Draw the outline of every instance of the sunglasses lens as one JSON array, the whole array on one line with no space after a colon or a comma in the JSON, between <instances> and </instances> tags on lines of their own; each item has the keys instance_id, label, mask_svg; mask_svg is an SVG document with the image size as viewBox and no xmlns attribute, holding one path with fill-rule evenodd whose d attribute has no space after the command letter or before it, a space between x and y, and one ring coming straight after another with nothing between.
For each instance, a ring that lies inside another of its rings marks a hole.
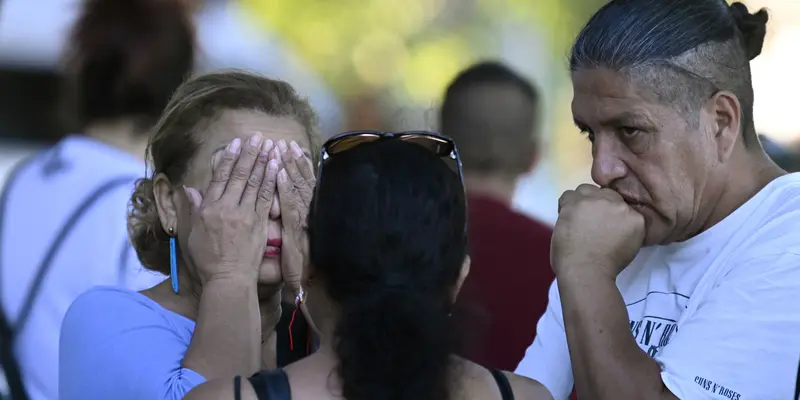
<instances>
[{"instance_id":1,"label":"sunglasses lens","mask_svg":"<svg viewBox=\"0 0 800 400\"><path fill-rule=\"evenodd\" d=\"M364 134L358 134L348 135L327 144L326 147L327 152L332 155L338 153L349 150L362 144L378 140L381 137L377 134L362 133Z\"/></svg>"},{"instance_id":2,"label":"sunglasses lens","mask_svg":"<svg viewBox=\"0 0 800 400\"><path fill-rule=\"evenodd\" d=\"M451 155L454 149L453 143L445 139L421 134L409 134L400 138L402 140L422 146L440 157L454 172L458 172L458 161L454 158Z\"/></svg>"},{"instance_id":3,"label":"sunglasses lens","mask_svg":"<svg viewBox=\"0 0 800 400\"><path fill-rule=\"evenodd\" d=\"M400 137L402 140L419 145L442 157L449 156L453 148L452 144L448 141L437 137L415 134L411 134Z\"/></svg>"}]
</instances>

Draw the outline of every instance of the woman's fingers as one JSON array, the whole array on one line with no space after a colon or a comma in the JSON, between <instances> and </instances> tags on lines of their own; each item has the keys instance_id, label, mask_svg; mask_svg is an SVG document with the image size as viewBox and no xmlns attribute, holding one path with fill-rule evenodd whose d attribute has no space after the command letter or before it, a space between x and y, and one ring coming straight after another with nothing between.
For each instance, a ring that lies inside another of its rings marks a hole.
<instances>
[{"instance_id":1,"label":"woman's fingers","mask_svg":"<svg viewBox=\"0 0 800 400\"><path fill-rule=\"evenodd\" d=\"M293 156L289 155L283 155L285 168L290 181L297 187L306 184L305 180L300 173L297 166L296 160Z\"/></svg>"},{"instance_id":2,"label":"woman's fingers","mask_svg":"<svg viewBox=\"0 0 800 400\"><path fill-rule=\"evenodd\" d=\"M278 163L278 165L279 171L284 168L280 146L280 143L283 141L278 141L274 147L272 154L272 158L276 159Z\"/></svg>"},{"instance_id":3,"label":"woman's fingers","mask_svg":"<svg viewBox=\"0 0 800 400\"><path fill-rule=\"evenodd\" d=\"M268 219L271 207L272 207L276 192L276 182L278 174L278 162L274 159L270 159L267 165L265 176L258 191L255 209L256 207L256 213L265 221Z\"/></svg>"},{"instance_id":4,"label":"woman's fingers","mask_svg":"<svg viewBox=\"0 0 800 400\"><path fill-rule=\"evenodd\" d=\"M267 165L269 161L269 154L273 146L273 142L270 140L266 140L262 143L261 148L246 184L241 200L241 204L251 206L255 206L260 191L265 177Z\"/></svg>"},{"instance_id":5,"label":"woman's fingers","mask_svg":"<svg viewBox=\"0 0 800 400\"><path fill-rule=\"evenodd\" d=\"M192 209L196 211L196 210L200 209L202 203L203 197L197 189L187 186L183 186L184 192L187 198L192 205Z\"/></svg>"},{"instance_id":6,"label":"woman's fingers","mask_svg":"<svg viewBox=\"0 0 800 400\"><path fill-rule=\"evenodd\" d=\"M296 161L297 167L301 175L305 180L310 181L314 181L315 179L314 169L315 167L310 159L306 157L302 150L296 142L292 141L289 145L289 147Z\"/></svg>"},{"instance_id":7,"label":"woman's fingers","mask_svg":"<svg viewBox=\"0 0 800 400\"><path fill-rule=\"evenodd\" d=\"M309 205L312 199L315 183L307 180L300 174L298 169L297 164L305 160L292 160L285 163L285 168L293 184L296 188L300 198L304 204Z\"/></svg>"},{"instance_id":8,"label":"woman's fingers","mask_svg":"<svg viewBox=\"0 0 800 400\"><path fill-rule=\"evenodd\" d=\"M287 228L292 232L302 228L303 223L301 215L306 214L304 204L301 199L297 190L293 183L290 179L286 170L281 168L277 176L277 184L279 204L281 208L281 220L285 231Z\"/></svg>"},{"instance_id":9,"label":"woman's fingers","mask_svg":"<svg viewBox=\"0 0 800 400\"><path fill-rule=\"evenodd\" d=\"M205 197L211 201L215 201L220 199L225 191L225 189L238 158L241 151L241 140L238 137L230 142L226 148L221 151L218 162L212 162L212 178Z\"/></svg>"},{"instance_id":10,"label":"woman's fingers","mask_svg":"<svg viewBox=\"0 0 800 400\"><path fill-rule=\"evenodd\" d=\"M261 150L263 138L260 133L256 133L248 139L247 143L244 144L238 159L230 174L225 190L221 198L232 204L239 204L242 199L243 193L250 177L254 166Z\"/></svg>"},{"instance_id":11,"label":"woman's fingers","mask_svg":"<svg viewBox=\"0 0 800 400\"><path fill-rule=\"evenodd\" d=\"M284 152L282 155L284 161L285 169L291 182L297 190L301 199L305 204L309 204L313 195L313 191L315 183L313 177L309 179L305 177L301 171L300 164L307 164L305 155L295 142L291 142L289 152Z\"/></svg>"},{"instance_id":12,"label":"woman's fingers","mask_svg":"<svg viewBox=\"0 0 800 400\"><path fill-rule=\"evenodd\" d=\"M278 174L278 180L277 184L279 201L281 209L281 216L283 235L288 239L283 241L281 256L282 262L282 276L285 283L296 296L302 294L301 283L305 255L302 246L306 238L304 224L304 219L307 212L300 198L285 169L282 169Z\"/></svg>"}]
</instances>

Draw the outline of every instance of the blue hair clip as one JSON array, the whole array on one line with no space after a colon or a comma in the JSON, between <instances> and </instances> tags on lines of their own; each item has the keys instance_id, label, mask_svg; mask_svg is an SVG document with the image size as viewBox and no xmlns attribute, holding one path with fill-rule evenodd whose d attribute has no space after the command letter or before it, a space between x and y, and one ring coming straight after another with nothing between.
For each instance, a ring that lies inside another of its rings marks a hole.
<instances>
[{"instance_id":1,"label":"blue hair clip","mask_svg":"<svg viewBox=\"0 0 800 400\"><path fill-rule=\"evenodd\" d=\"M177 294L179 290L179 284L177 267L176 244L175 236L171 236L169 242L170 240L170 273L173 292ZM172 229L169 230L172 232Z\"/></svg>"}]
</instances>

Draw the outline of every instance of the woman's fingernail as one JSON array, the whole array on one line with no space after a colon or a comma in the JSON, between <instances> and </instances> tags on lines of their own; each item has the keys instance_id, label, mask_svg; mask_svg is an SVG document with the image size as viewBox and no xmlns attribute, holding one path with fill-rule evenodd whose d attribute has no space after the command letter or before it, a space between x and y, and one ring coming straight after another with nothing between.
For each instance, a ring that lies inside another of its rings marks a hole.
<instances>
[{"instance_id":1,"label":"woman's fingernail","mask_svg":"<svg viewBox=\"0 0 800 400\"><path fill-rule=\"evenodd\" d=\"M255 147L260 145L263 139L263 137L261 133L257 133L250 137L250 138L249 142L251 146Z\"/></svg>"},{"instance_id":2,"label":"woman's fingernail","mask_svg":"<svg viewBox=\"0 0 800 400\"><path fill-rule=\"evenodd\" d=\"M187 186L183 185L184 192L187 197L192 204L193 206L198 207L202 201L192 188L191 188Z\"/></svg>"},{"instance_id":3,"label":"woman's fingernail","mask_svg":"<svg viewBox=\"0 0 800 400\"><path fill-rule=\"evenodd\" d=\"M303 155L303 151L295 141L291 141L289 145L292 151L294 158L297 159L301 158Z\"/></svg>"},{"instance_id":4,"label":"woman's fingernail","mask_svg":"<svg viewBox=\"0 0 800 400\"><path fill-rule=\"evenodd\" d=\"M281 169L279 173L278 174L278 178L279 182L286 182L287 178L287 174L285 170L286 169Z\"/></svg>"},{"instance_id":5,"label":"woman's fingernail","mask_svg":"<svg viewBox=\"0 0 800 400\"><path fill-rule=\"evenodd\" d=\"M280 208L279 200L278 196L274 196L273 199L272 212L274 212L274 215L281 215Z\"/></svg>"},{"instance_id":6,"label":"woman's fingernail","mask_svg":"<svg viewBox=\"0 0 800 400\"><path fill-rule=\"evenodd\" d=\"M231 142L228 147L228 149L231 153L235 154L239 154L241 147L241 140L238 138L234 138Z\"/></svg>"},{"instance_id":7,"label":"woman's fingernail","mask_svg":"<svg viewBox=\"0 0 800 400\"><path fill-rule=\"evenodd\" d=\"M275 173L278 169L278 163L275 159L271 159L268 164L268 171L272 173Z\"/></svg>"},{"instance_id":8,"label":"woman's fingernail","mask_svg":"<svg viewBox=\"0 0 800 400\"><path fill-rule=\"evenodd\" d=\"M268 139L263 142L261 151L263 155L269 155L269 153L273 146L273 144L272 140Z\"/></svg>"},{"instance_id":9,"label":"woman's fingernail","mask_svg":"<svg viewBox=\"0 0 800 400\"><path fill-rule=\"evenodd\" d=\"M285 141L283 140L279 140L278 143L281 153L286 153L288 149Z\"/></svg>"}]
</instances>

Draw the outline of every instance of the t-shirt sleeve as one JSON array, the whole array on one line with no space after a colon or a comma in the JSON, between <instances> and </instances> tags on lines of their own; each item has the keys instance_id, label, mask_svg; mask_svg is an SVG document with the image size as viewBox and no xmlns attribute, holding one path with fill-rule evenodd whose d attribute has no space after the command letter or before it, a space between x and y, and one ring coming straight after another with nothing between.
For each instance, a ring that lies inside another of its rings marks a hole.
<instances>
[{"instance_id":1,"label":"t-shirt sleeve","mask_svg":"<svg viewBox=\"0 0 800 400\"><path fill-rule=\"evenodd\" d=\"M789 399L793 396L800 345L800 302L797 297L800 292L800 255L785 254L761 258L740 263L718 282L692 315L682 322L678 331L655 358L661 366L663 383L673 394L682 399Z\"/></svg>"},{"instance_id":2,"label":"t-shirt sleeve","mask_svg":"<svg viewBox=\"0 0 800 400\"><path fill-rule=\"evenodd\" d=\"M139 400L179 400L191 389L206 380L191 369L182 368L181 363L188 345L187 340L179 334L178 327L174 326L146 299L138 298L138 294L109 288L91 290L79 297L70 308L63 322L60 341L59 370L59 398L63 400L94 399Z\"/></svg>"},{"instance_id":3,"label":"t-shirt sleeve","mask_svg":"<svg viewBox=\"0 0 800 400\"><path fill-rule=\"evenodd\" d=\"M537 325L537 333L533 343L529 346L523 359L518 366L515 373L538 381L549 390L554 399L558 400L567 399L571 392L574 384L559 294L556 280L550 286L548 306Z\"/></svg>"}]
</instances>

